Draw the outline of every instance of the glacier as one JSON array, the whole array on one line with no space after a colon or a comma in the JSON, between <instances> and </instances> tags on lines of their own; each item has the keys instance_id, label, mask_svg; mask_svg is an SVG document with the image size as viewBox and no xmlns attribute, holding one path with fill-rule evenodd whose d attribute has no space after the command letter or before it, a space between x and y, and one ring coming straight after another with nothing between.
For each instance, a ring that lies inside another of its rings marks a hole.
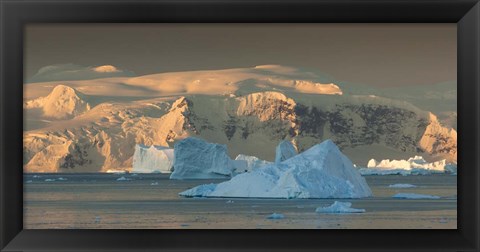
<instances>
[{"instance_id":1,"label":"glacier","mask_svg":"<svg viewBox=\"0 0 480 252\"><path fill-rule=\"evenodd\" d=\"M275 161L276 165L277 164L290 158L298 154L295 148L291 142L286 140L284 140L280 142L276 148Z\"/></svg>"},{"instance_id":2,"label":"glacier","mask_svg":"<svg viewBox=\"0 0 480 252\"><path fill-rule=\"evenodd\" d=\"M367 167L361 167L357 170L363 175L408 175L424 175L436 173L449 173L456 174L457 170L457 165L452 163L447 163L445 159L433 162L428 162L421 156L415 156L405 160L395 160L385 159L380 162L374 159L372 159L368 162Z\"/></svg>"},{"instance_id":3,"label":"glacier","mask_svg":"<svg viewBox=\"0 0 480 252\"><path fill-rule=\"evenodd\" d=\"M251 171L237 175L228 181L217 184L211 184L201 185L180 193L181 196L192 197L241 197L264 198L357 198L373 196L367 182L354 167L352 163L339 149L331 140L326 140L297 155L277 164L271 164L264 166L260 169L255 169Z\"/></svg>"},{"instance_id":4,"label":"glacier","mask_svg":"<svg viewBox=\"0 0 480 252\"><path fill-rule=\"evenodd\" d=\"M178 142L174 145L174 154L173 171L169 179L211 179L230 178L235 167L234 163L228 155L226 145L217 144L213 143L209 143L201 139L192 137L188 137Z\"/></svg>"},{"instance_id":5,"label":"glacier","mask_svg":"<svg viewBox=\"0 0 480 252\"><path fill-rule=\"evenodd\" d=\"M137 173L170 173L172 172L174 157L174 149L162 146L157 146L153 145L151 146L147 146L140 144L136 144L134 153L133 158L133 165L132 172Z\"/></svg>"}]
</instances>

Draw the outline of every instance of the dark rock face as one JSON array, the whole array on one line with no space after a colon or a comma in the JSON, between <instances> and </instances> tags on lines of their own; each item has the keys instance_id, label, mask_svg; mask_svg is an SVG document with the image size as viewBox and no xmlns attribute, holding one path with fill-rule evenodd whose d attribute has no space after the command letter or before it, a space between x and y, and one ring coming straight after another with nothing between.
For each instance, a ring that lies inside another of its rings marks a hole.
<instances>
[{"instance_id":1,"label":"dark rock face","mask_svg":"<svg viewBox=\"0 0 480 252\"><path fill-rule=\"evenodd\" d=\"M361 145L367 145L375 143L383 143L388 146L404 151L416 151L417 144L428 124L427 119L422 118L414 112L399 108L382 105L371 104L353 105L350 104L346 105L337 105L334 111L327 112L328 124L331 132L337 140L336 143L341 147L353 147ZM354 115L355 120L349 115Z\"/></svg>"},{"instance_id":2,"label":"dark rock face","mask_svg":"<svg viewBox=\"0 0 480 252\"><path fill-rule=\"evenodd\" d=\"M320 110L315 107L308 107L301 104L297 104L295 108L295 113L297 117L296 123L298 124L298 129L299 133L298 134L302 136L311 136L323 138L323 133L324 127L328 120L328 114L325 112Z\"/></svg>"},{"instance_id":3,"label":"dark rock face","mask_svg":"<svg viewBox=\"0 0 480 252\"><path fill-rule=\"evenodd\" d=\"M86 150L87 146L83 145L85 146L82 148L78 145L74 145L73 150L64 157L64 162L60 166L61 169L73 169L77 166L81 166L93 163L91 162L93 161L88 159L88 154Z\"/></svg>"}]
</instances>

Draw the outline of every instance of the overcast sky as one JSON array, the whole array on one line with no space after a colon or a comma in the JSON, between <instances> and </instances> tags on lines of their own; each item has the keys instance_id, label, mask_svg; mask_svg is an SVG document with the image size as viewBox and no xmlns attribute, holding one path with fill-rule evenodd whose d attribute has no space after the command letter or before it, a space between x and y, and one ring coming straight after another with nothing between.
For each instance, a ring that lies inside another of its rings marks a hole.
<instances>
[{"instance_id":1,"label":"overcast sky","mask_svg":"<svg viewBox=\"0 0 480 252\"><path fill-rule=\"evenodd\" d=\"M31 77L42 67L50 65L71 63L86 66L113 65L121 69L132 71L137 75L174 71L220 69L239 67L252 67L257 65L274 64L313 68L328 74L339 81L359 83L380 87L408 85L423 85L456 80L456 24L106 24L36 24L26 26L25 43L25 77Z\"/></svg>"}]
</instances>

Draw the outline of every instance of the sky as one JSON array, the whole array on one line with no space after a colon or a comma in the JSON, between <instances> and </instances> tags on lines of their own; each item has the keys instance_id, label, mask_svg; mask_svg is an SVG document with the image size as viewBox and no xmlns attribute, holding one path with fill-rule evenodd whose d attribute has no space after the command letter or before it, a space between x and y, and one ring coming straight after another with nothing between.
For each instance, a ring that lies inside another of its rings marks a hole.
<instances>
[{"instance_id":1,"label":"sky","mask_svg":"<svg viewBox=\"0 0 480 252\"><path fill-rule=\"evenodd\" d=\"M312 69L325 73L337 81L356 83L378 87L391 87L411 85L426 85L456 80L457 71L456 67L457 57L456 24L28 24L25 30L25 38L24 73L26 78L34 76L40 68L52 65L66 64L84 66L114 65L118 68L140 75L174 71L209 70L243 67L253 67L257 65L275 64Z\"/></svg>"}]
</instances>

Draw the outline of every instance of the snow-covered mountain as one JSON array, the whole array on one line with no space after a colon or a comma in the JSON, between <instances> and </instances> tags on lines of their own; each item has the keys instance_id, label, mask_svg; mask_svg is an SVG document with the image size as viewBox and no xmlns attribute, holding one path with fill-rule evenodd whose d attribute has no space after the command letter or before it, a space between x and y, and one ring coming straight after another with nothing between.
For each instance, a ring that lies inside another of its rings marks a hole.
<instances>
[{"instance_id":1,"label":"snow-covered mountain","mask_svg":"<svg viewBox=\"0 0 480 252\"><path fill-rule=\"evenodd\" d=\"M39 116L47 118L60 119L70 119L89 110L90 110L90 106L84 98L85 97L82 93L77 91L70 87L63 85L57 85L48 96L35 99L28 101L24 103L24 109L30 110L39 109L40 114Z\"/></svg>"},{"instance_id":2,"label":"snow-covered mountain","mask_svg":"<svg viewBox=\"0 0 480 252\"><path fill-rule=\"evenodd\" d=\"M419 154L430 160L445 158L456 162L456 131L442 125L435 116L404 101L367 95L347 95L334 83L320 83L314 74L287 67L275 66L261 66L254 68L171 73L130 78L111 78L83 81L71 81L25 84L25 109L26 116L24 138L24 170L31 172L92 172L114 170L131 170L135 144L172 147L176 141L192 135L214 143L227 144L231 159L239 154L252 155L268 161L274 161L276 144L285 139L291 141L300 153L325 139L332 139L354 163L365 165L369 159L405 158Z\"/></svg>"}]
</instances>

